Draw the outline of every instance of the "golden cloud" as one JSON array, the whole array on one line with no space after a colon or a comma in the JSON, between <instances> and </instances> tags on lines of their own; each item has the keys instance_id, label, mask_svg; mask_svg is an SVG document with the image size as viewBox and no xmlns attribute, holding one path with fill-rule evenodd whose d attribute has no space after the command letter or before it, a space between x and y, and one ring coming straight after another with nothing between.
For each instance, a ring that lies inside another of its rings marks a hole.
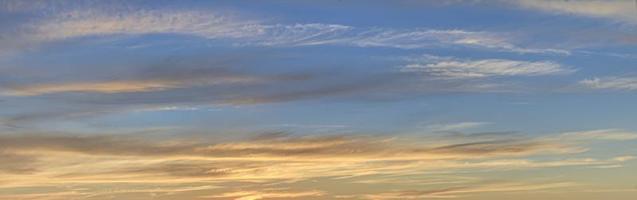
<instances>
[{"instance_id":1,"label":"golden cloud","mask_svg":"<svg viewBox=\"0 0 637 200\"><path fill-rule=\"evenodd\" d=\"M242 140L218 142L211 139L188 140L182 139L158 139L152 140L126 135L71 135L24 134L20 135L0 135L0 173L4 179L0 183L0 191L14 191L4 196L20 199L41 198L35 194L18 194L19 188L47 188L66 198L90 199L91 197L108 195L123 197L153 194L168 199L190 198L253 199L316 198L328 196L348 195L374 199L441 197L453 197L477 193L549 189L542 186L518 184L489 187L476 187L483 179L448 176L435 179L430 175L422 179L409 178L429 174L452 174L458 172L502 171L575 166L600 167L607 166L618 166L631 160L631 156L622 156L606 159L580 158L559 159L561 157L584 151L580 137L569 142L557 136L534 138L503 136L455 136L451 138L404 136L387 137L381 136L298 136L283 134L270 134ZM363 189L352 194L327 187L332 183L338 185L358 185L421 186L432 190L414 192L401 192ZM265 191L267 187L291 187L292 191ZM98 190L104 185L115 188L118 192ZM303 182L314 182L324 188L304 186ZM447 191L435 190L443 186L455 189ZM122 192L126 184L135 184ZM532 159L538 156L543 156L549 159ZM202 187L206 188L201 190L189 189Z\"/></svg>"}]
</instances>

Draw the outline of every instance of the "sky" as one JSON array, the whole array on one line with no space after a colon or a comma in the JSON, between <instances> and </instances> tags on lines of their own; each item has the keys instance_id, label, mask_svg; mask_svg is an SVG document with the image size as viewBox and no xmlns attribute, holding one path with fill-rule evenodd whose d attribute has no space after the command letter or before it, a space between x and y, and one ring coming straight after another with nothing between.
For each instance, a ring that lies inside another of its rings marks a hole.
<instances>
[{"instance_id":1,"label":"sky","mask_svg":"<svg viewBox=\"0 0 637 200\"><path fill-rule=\"evenodd\" d=\"M503 199L630 200L637 198L637 105L637 2L614 0L457 0L441 1L397 0L393 1L367 0L169 1L165 0L47 1L0 0L0 200L200 199L225 200L351 199L356 200L429 199L495 200Z\"/></svg>"}]
</instances>

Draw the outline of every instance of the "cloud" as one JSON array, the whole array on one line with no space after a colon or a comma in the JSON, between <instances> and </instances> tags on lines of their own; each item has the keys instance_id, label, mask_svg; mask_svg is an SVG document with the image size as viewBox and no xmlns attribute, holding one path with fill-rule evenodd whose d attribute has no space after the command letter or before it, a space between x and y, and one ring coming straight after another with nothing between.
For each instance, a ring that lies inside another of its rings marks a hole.
<instances>
[{"instance_id":1,"label":"cloud","mask_svg":"<svg viewBox=\"0 0 637 200\"><path fill-rule=\"evenodd\" d=\"M264 29L259 25L255 24L255 22L238 20L208 12L189 11L155 10L146 10L126 11L119 13L114 13L95 11L74 10L66 13L61 13L43 21L39 24L33 24L31 28L35 32L34 36L36 40L58 40L77 37L108 35L116 35L120 34L127 35L150 34L156 33L181 34L193 35L208 38L239 38L258 35Z\"/></svg>"},{"instance_id":2,"label":"cloud","mask_svg":"<svg viewBox=\"0 0 637 200\"><path fill-rule=\"evenodd\" d=\"M263 72L262 67L282 60L278 58L255 59L258 53L244 53L245 49L236 47L293 47L318 45L412 49L435 48L474 48L521 53L543 52L518 46L508 33L453 29L443 30L424 28L407 28L357 27L340 24L314 23L280 23L249 19L236 14L214 10L152 7L105 5L97 1L83 6L67 6L63 3L47 6L34 5L39 14L28 15L28 20L7 29L17 31L0 39L5 42L24 41L38 47L24 53L56 52L54 48L67 47L76 41L87 42L104 39L110 42L119 39L159 34L197 37L197 41L233 46L232 49L240 49L241 55L211 56L204 52L209 59L196 58L162 54L156 56L183 59L187 61L140 61L138 56L109 59L93 70L78 66L96 65L89 60L105 58L101 55L84 59L59 60L54 55L50 63L27 62L14 64L1 68L0 94L12 99L28 99L45 98L52 104L56 105L11 114L4 119L10 127L30 127L35 122L75 119L115 113L122 113L149 107L180 107L244 105L298 101L314 101L334 98L364 100L404 98L430 92L450 91L457 92L509 92L515 90L501 87L512 87L516 84L500 83L439 81L434 83L414 84L419 77L396 72L372 74L381 70L349 72L341 76L334 76L334 72L300 73L296 67L285 66L279 67L292 72ZM21 3L8 6L23 12L34 12ZM36 103L25 101L16 106L29 107ZM95 47L82 42L81 48ZM145 44L152 45L150 40L141 40Z\"/></svg>"},{"instance_id":3,"label":"cloud","mask_svg":"<svg viewBox=\"0 0 637 200\"><path fill-rule=\"evenodd\" d=\"M563 139L572 140L621 140L619 141L628 140L633 140L637 139L637 133L629 131L622 130L616 129L604 129L602 130L583 131L575 132L569 132L561 134L559 137Z\"/></svg>"},{"instance_id":4,"label":"cloud","mask_svg":"<svg viewBox=\"0 0 637 200\"><path fill-rule=\"evenodd\" d=\"M90 154L123 155L165 155L178 154L188 150L188 145L183 144L175 145L170 145L154 144L150 142L140 140L140 139L104 136L66 136L62 135L58 136L54 135L0 135L0 144L2 144L2 149L36 149L52 151L71 152Z\"/></svg>"},{"instance_id":5,"label":"cloud","mask_svg":"<svg viewBox=\"0 0 637 200\"><path fill-rule=\"evenodd\" d=\"M449 79L457 79L480 78L504 76L530 76L553 75L566 74L574 72L574 70L553 62L547 61L541 61L535 62L499 59L466 60L454 58L431 56L426 56L415 59L408 59L415 63L405 65L400 71L422 73L434 77Z\"/></svg>"},{"instance_id":6,"label":"cloud","mask_svg":"<svg viewBox=\"0 0 637 200\"><path fill-rule=\"evenodd\" d=\"M322 160L328 157L332 160L366 159L377 160L423 160L445 158L459 158L522 155L546 152L557 153L570 151L570 147L555 144L532 141L512 140L503 140L431 145L406 144L396 145L396 141L389 138L375 137L358 137L336 136L312 137L290 137L283 135L279 135L240 142L230 142L218 144L210 143L171 143L144 141L139 138L133 138L101 136L11 135L0 136L0 143L6 149L16 149L20 150L37 149L46 151L101 155L160 156L192 156L230 158L240 157L253 158L280 158L293 157L311 160Z\"/></svg>"},{"instance_id":7,"label":"cloud","mask_svg":"<svg viewBox=\"0 0 637 200\"><path fill-rule=\"evenodd\" d=\"M216 77L213 79L204 79L194 80L190 79L178 80L124 80L120 81L116 80L110 81L90 82L55 83L24 85L16 86L5 89L5 95L14 96L30 96L54 93L79 92L102 93L122 93L143 92L156 91L199 86L206 86L220 84L238 84L253 83L259 80L255 77L251 78L247 77Z\"/></svg>"},{"instance_id":8,"label":"cloud","mask_svg":"<svg viewBox=\"0 0 637 200\"><path fill-rule=\"evenodd\" d=\"M120 183L118 185L125 185L125 187L119 188L112 187L109 185L101 185L85 184L82 188L70 187L65 187L69 190L58 192L53 188L47 188L43 191L32 191L27 193L19 192L7 192L0 195L0 199L23 199L54 200L77 199L95 199L110 198L114 196L126 198L140 199L149 198L154 198L173 199L169 196L191 192L196 193L198 192L214 190L216 186L206 185L189 186L179 185L162 185L158 187L150 187L136 184ZM191 199L198 199L194 194ZM54 190L47 191L46 189L52 189ZM101 187L109 187L107 188L99 188Z\"/></svg>"},{"instance_id":9,"label":"cloud","mask_svg":"<svg viewBox=\"0 0 637 200\"><path fill-rule=\"evenodd\" d=\"M225 193L218 195L202 196L205 198L217 199L218 198L233 198L236 200L250 200L273 199L283 199L311 197L316 197L325 195L320 191L289 191L275 190L269 189L271 190L259 191L242 191Z\"/></svg>"},{"instance_id":10,"label":"cloud","mask_svg":"<svg viewBox=\"0 0 637 200\"><path fill-rule=\"evenodd\" d=\"M326 99L369 96L371 90L394 90L393 84L399 78L394 74L385 75L369 74L352 74L348 72L337 74L320 71L299 71L294 69L282 71L260 71L263 60L249 61L251 55L235 58L231 56L206 56L206 58L190 57L152 62L142 61L142 65L124 63L120 65L109 65L102 71L91 73L72 65L69 73L61 72L45 65L35 73L0 73L0 95L11 100L3 103L8 106L13 105L17 108L30 108L17 113L9 113L3 117L3 124L13 127L28 127L35 123L126 113L152 108L189 107L223 107L296 101L316 101ZM57 106L45 106L29 101L22 101L18 99L35 99L46 98L48 102Z\"/></svg>"},{"instance_id":11,"label":"cloud","mask_svg":"<svg viewBox=\"0 0 637 200\"><path fill-rule=\"evenodd\" d=\"M226 85L254 85L277 81L297 81L310 78L303 74L287 75L255 75L228 69L224 67L215 66L216 63L205 63L213 66L197 67L191 65L200 65L202 61L179 62L163 61L158 66L146 67L131 66L127 70L127 74L123 75L117 75L118 79L108 78L118 73L116 70L99 73L82 74L81 70L75 73L80 76L56 76L55 72L45 78L41 78L29 82L13 81L6 81L0 88L0 92L8 96L31 96L47 94L64 93L101 93L106 94L155 92L178 89L202 87L210 87ZM20 77L26 79L36 79L25 75ZM175 68L170 65L180 65L180 68Z\"/></svg>"},{"instance_id":12,"label":"cloud","mask_svg":"<svg viewBox=\"0 0 637 200\"><path fill-rule=\"evenodd\" d=\"M613 160L620 161L620 162L624 162L636 159L636 157L634 156L621 156L613 158Z\"/></svg>"},{"instance_id":13,"label":"cloud","mask_svg":"<svg viewBox=\"0 0 637 200\"><path fill-rule=\"evenodd\" d=\"M622 140L637 139L637 134L618 130L596 130L592 131L574 132L565 133L550 137L530 138L505 136L501 137L468 137L461 139L445 140L438 138L436 144L410 142L408 138L361 137L347 136L317 136L295 137L276 134L244 141L217 143L213 141L188 142L150 141L135 137L113 136L79 136L57 135L0 135L0 142L5 150L22 151L33 149L41 151L60 152L110 156L118 155L125 156L166 156L170 157L193 156L207 158L244 158L249 160L253 158L260 158L287 159L287 157L311 160L322 160L327 157L333 160L409 160L462 159L519 156L539 154L559 154L580 152L580 148L572 145L579 141L602 140ZM566 143L560 145L559 141Z\"/></svg>"},{"instance_id":14,"label":"cloud","mask_svg":"<svg viewBox=\"0 0 637 200\"><path fill-rule=\"evenodd\" d=\"M369 199L414 199L437 198L455 198L462 197L462 195L474 193L497 192L518 192L542 190L561 188L575 185L574 183L566 182L559 182L555 183L538 183L534 184L524 183L498 183L482 184L478 186L447 188L435 190L427 191L414 190L383 193L370 195L365 195Z\"/></svg>"},{"instance_id":15,"label":"cloud","mask_svg":"<svg viewBox=\"0 0 637 200\"><path fill-rule=\"evenodd\" d=\"M351 43L360 46L365 47L369 46L374 47L388 47L408 49L429 48L433 47L460 46L491 49L498 51L521 53L535 53L558 54L569 54L569 52L564 50L550 49L535 49L518 47L501 35L494 33L458 30L384 30L379 30L367 31L351 40Z\"/></svg>"},{"instance_id":16,"label":"cloud","mask_svg":"<svg viewBox=\"0 0 637 200\"><path fill-rule=\"evenodd\" d=\"M47 12L52 14L38 18L25 25L15 28L22 33L20 37L13 40L22 40L26 43L36 44L52 42L77 38L116 36L130 36L156 34L171 34L193 36L218 41L226 41L239 46L262 46L277 47L327 45L363 47L378 47L408 49L457 47L488 49L496 51L530 54L556 54L560 55L569 54L567 50L528 48L516 45L513 39L506 37L506 33L501 34L481 31L459 30L455 29L443 30L421 28L411 29L401 29L356 27L339 24L309 23L284 24L276 23L267 23L261 20L246 19L233 14L217 12L209 10L149 9L123 8L113 9L108 6L94 6L89 9L61 9Z\"/></svg>"},{"instance_id":17,"label":"cloud","mask_svg":"<svg viewBox=\"0 0 637 200\"><path fill-rule=\"evenodd\" d=\"M634 1L628 1L614 0L610 1L598 0L570 1L537 0L523 0L513 2L526 8L542 10L543 11L561 14L575 15L589 17L602 18L606 18L629 23L637 23L637 14L635 16L637 5Z\"/></svg>"},{"instance_id":18,"label":"cloud","mask_svg":"<svg viewBox=\"0 0 637 200\"><path fill-rule=\"evenodd\" d=\"M35 166L38 165L36 158L30 155L26 154L19 154L7 152L3 152L0 148L0 173L7 173L18 174L31 173L37 170L36 169Z\"/></svg>"},{"instance_id":19,"label":"cloud","mask_svg":"<svg viewBox=\"0 0 637 200\"><path fill-rule=\"evenodd\" d=\"M600 89L619 90L623 90L630 91L637 90L637 77L605 77L601 78L596 78L586 79L579 82L579 84L592 89Z\"/></svg>"},{"instance_id":20,"label":"cloud","mask_svg":"<svg viewBox=\"0 0 637 200\"><path fill-rule=\"evenodd\" d=\"M186 138L182 137L146 137L130 135L11 134L0 134L0 160L0 173L3 177L0 188L38 187L43 188L65 185L79 190L71 195L80 199L105 195L134 198L130 195L154 194L166 196L173 195L195 199L199 197L228 199L271 198L293 198L328 197L332 195L341 195L328 188L316 187L309 191L302 187L300 182L316 185L328 185L371 184L370 188L380 185L391 186L382 190L363 190L353 195L364 196L381 192L384 197L397 196L394 192L384 193L404 183L431 188L417 195L450 197L488 192L520 191L531 186L511 185L509 190L482 188L481 179L469 179L461 177L442 177L433 182L429 179L417 180L405 178L429 174L455 174L460 172L468 176L475 173L562 167L591 167L618 166L635 158L628 156L620 156L606 159L586 158L567 158L585 150L587 143L580 138L592 135L567 133L535 138L500 134L460 135L456 134L450 137L427 137L402 135L386 136L300 136L278 133L234 140L220 140L207 137ZM443 185L464 189L453 192L431 192ZM202 183L211 187L199 190L172 188L168 185L184 187L203 187ZM114 188L113 192L100 190L105 184ZM284 190L266 190L273 187L287 188ZM49 191L69 191L52 187ZM389 178L393 184L383 183ZM548 188L535 188L541 191Z\"/></svg>"},{"instance_id":21,"label":"cloud","mask_svg":"<svg viewBox=\"0 0 637 200\"><path fill-rule=\"evenodd\" d=\"M434 124L426 126L427 129L435 131L459 131L468 129L481 127L489 124L491 123L485 122L458 122L460 123L442 124Z\"/></svg>"},{"instance_id":22,"label":"cloud","mask_svg":"<svg viewBox=\"0 0 637 200\"><path fill-rule=\"evenodd\" d=\"M73 92L85 92L108 93L138 92L161 90L178 87L177 85L169 82L165 83L160 81L155 82L149 81L112 81L108 82L71 83L53 84L46 84L23 86L9 89L4 95L19 96L26 96L46 94L50 93Z\"/></svg>"},{"instance_id":23,"label":"cloud","mask_svg":"<svg viewBox=\"0 0 637 200\"><path fill-rule=\"evenodd\" d=\"M25 194L0 194L0 198L5 199L17 199L24 200L22 199L28 200L32 199L45 200L61 200L81 196L78 192L74 191L70 191L66 192L41 192Z\"/></svg>"}]
</instances>

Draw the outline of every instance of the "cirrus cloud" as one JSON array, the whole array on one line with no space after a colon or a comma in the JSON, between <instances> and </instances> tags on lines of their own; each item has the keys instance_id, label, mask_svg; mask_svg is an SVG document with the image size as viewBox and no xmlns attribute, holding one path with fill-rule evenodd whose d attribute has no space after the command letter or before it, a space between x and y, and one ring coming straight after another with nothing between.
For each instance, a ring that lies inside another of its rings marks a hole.
<instances>
[{"instance_id":1,"label":"cirrus cloud","mask_svg":"<svg viewBox=\"0 0 637 200\"><path fill-rule=\"evenodd\" d=\"M471 60L448 57L442 57L427 55L414 59L407 60L413 62L402 67L401 71L421 73L434 77L448 79L457 79L482 78L504 76L531 76L552 75L567 74L576 71L551 61L525 61L502 59L491 59Z\"/></svg>"},{"instance_id":2,"label":"cirrus cloud","mask_svg":"<svg viewBox=\"0 0 637 200\"><path fill-rule=\"evenodd\" d=\"M603 77L601 78L596 78L586 79L579 82L579 84L589 88L596 89L622 90L630 91L637 90L637 77Z\"/></svg>"},{"instance_id":3,"label":"cirrus cloud","mask_svg":"<svg viewBox=\"0 0 637 200\"><path fill-rule=\"evenodd\" d=\"M205 39L226 41L239 46L267 46L271 47L290 46L304 46L327 45L365 47L378 47L408 49L459 47L484 49L525 54L552 54L565 55L571 53L565 50L546 48L528 48L515 43L515 39L506 37L508 33L499 33L454 29L429 29L425 28L403 29L356 27L340 24L308 23L285 24L275 23L266 23L261 20L246 19L235 14L222 13L209 10L180 10L176 9L156 10L123 8L115 9L105 9L109 6L105 6L101 9L66 9L53 14L38 18L27 24L14 28L21 33L19 37L12 39L26 43L17 46L24 46L29 43L36 44L87 37L126 36L157 34L173 34L200 37Z\"/></svg>"}]
</instances>

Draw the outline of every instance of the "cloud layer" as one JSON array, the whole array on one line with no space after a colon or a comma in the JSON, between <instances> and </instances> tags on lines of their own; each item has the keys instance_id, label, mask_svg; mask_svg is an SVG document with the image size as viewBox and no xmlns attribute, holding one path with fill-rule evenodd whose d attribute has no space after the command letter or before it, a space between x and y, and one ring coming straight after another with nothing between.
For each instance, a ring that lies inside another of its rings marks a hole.
<instances>
[{"instance_id":1,"label":"cloud layer","mask_svg":"<svg viewBox=\"0 0 637 200\"><path fill-rule=\"evenodd\" d=\"M635 158L631 156L602 159L587 158L577 159L559 159L564 156L586 151L585 144L598 140L637 139L637 134L620 130L597 130L593 131L564 133L549 137L531 138L505 135L494 137L483 134L477 136L425 137L402 136L398 137L368 136L298 136L276 133L235 141L215 142L209 139L188 140L180 139L159 139L151 140L133 136L13 135L0 135L2 149L0 171L7 182L0 182L0 189L39 187L51 188L50 199L78 198L89 199L107 195L124 198L140 194L152 194L165 199L172 199L172 194L195 199L217 198L246 199L296 198L349 196L361 199L422 198L429 197L450 198L492 192L543 190L560 187L569 187L570 183L544 183L498 182L491 186L480 186L484 180L477 175L474 180L450 176L433 182L443 181L438 184L430 183L428 179L414 182L406 177L419 176L428 173L440 173L521 170L561 167L599 167L620 165ZM431 190L417 191L377 191L373 193L362 191L358 193L332 191L320 185L329 184L330 180L338 180L339 184L399 185L403 184L430 185ZM101 192L95 188L99 185L123 189L114 184L128 184L129 189L121 191ZM37 194L2 194L2 198L38 198ZM551 156L548 160L538 160L529 158L540 155ZM304 188L302 182L313 181L316 187ZM134 184L149 185L158 188L144 189Z\"/></svg>"}]
</instances>

